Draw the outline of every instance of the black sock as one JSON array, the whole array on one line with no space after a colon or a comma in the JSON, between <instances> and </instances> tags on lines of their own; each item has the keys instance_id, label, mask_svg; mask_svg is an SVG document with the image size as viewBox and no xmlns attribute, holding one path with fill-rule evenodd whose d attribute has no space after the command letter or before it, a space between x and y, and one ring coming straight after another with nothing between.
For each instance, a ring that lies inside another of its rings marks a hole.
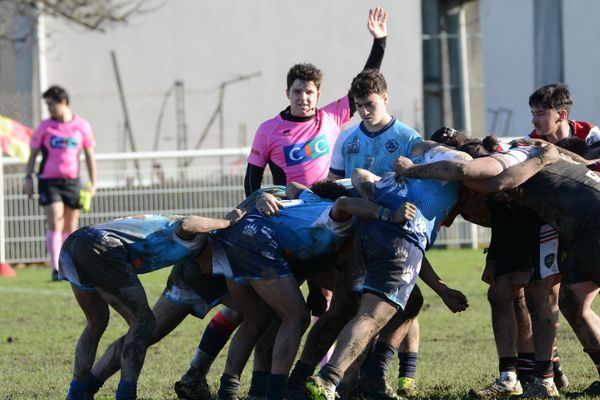
<instances>
[{"instance_id":1,"label":"black sock","mask_svg":"<svg viewBox=\"0 0 600 400\"><path fill-rule=\"evenodd\" d=\"M268 386L266 396L266 400L283 400L285 397L285 390L287 378L287 374L269 374L268 379Z\"/></svg>"},{"instance_id":2,"label":"black sock","mask_svg":"<svg viewBox=\"0 0 600 400\"><path fill-rule=\"evenodd\" d=\"M328 363L320 369L319 376L323 379L333 384L337 387L343 378L344 372L336 366Z\"/></svg>"},{"instance_id":3,"label":"black sock","mask_svg":"<svg viewBox=\"0 0 600 400\"><path fill-rule=\"evenodd\" d=\"M535 361L536 371L536 376L541 379L546 379L551 378L554 376L553 369L553 365L552 360L537 360Z\"/></svg>"},{"instance_id":4,"label":"black sock","mask_svg":"<svg viewBox=\"0 0 600 400\"><path fill-rule=\"evenodd\" d=\"M518 379L522 381L526 381L535 375L535 353L528 353L522 352L524 353L518 353L517 370Z\"/></svg>"},{"instance_id":5,"label":"black sock","mask_svg":"<svg viewBox=\"0 0 600 400\"><path fill-rule=\"evenodd\" d=\"M241 386L239 378L227 374L223 374L220 380L220 387L218 391L218 398L228 398L238 396Z\"/></svg>"},{"instance_id":6,"label":"black sock","mask_svg":"<svg viewBox=\"0 0 600 400\"><path fill-rule=\"evenodd\" d=\"M251 383L248 395L251 395L259 397L265 397L267 393L267 387L269 376L269 372L265 371L253 371L252 374Z\"/></svg>"},{"instance_id":7,"label":"black sock","mask_svg":"<svg viewBox=\"0 0 600 400\"><path fill-rule=\"evenodd\" d=\"M299 360L296 363L290 375L288 383L288 387L304 387L305 382L308 377L314 374L315 368Z\"/></svg>"},{"instance_id":8,"label":"black sock","mask_svg":"<svg viewBox=\"0 0 600 400\"><path fill-rule=\"evenodd\" d=\"M517 356L513 356L509 357L500 357L499 360L499 371L500 373L505 372L517 372L517 367L518 361Z\"/></svg>"},{"instance_id":9,"label":"black sock","mask_svg":"<svg viewBox=\"0 0 600 400\"><path fill-rule=\"evenodd\" d=\"M371 379L385 379L389 366L394 358L395 352L395 348L387 343L378 341L375 345L371 355L369 364L366 369L367 376Z\"/></svg>"},{"instance_id":10,"label":"black sock","mask_svg":"<svg viewBox=\"0 0 600 400\"><path fill-rule=\"evenodd\" d=\"M402 353L398 353L399 363L399 377L416 378L418 356L418 352L404 352Z\"/></svg>"},{"instance_id":11,"label":"black sock","mask_svg":"<svg viewBox=\"0 0 600 400\"><path fill-rule=\"evenodd\" d=\"M559 375L563 374L563 373L560 362L560 355L559 355L557 347L554 347L553 350L553 358L552 358L554 374Z\"/></svg>"}]
</instances>

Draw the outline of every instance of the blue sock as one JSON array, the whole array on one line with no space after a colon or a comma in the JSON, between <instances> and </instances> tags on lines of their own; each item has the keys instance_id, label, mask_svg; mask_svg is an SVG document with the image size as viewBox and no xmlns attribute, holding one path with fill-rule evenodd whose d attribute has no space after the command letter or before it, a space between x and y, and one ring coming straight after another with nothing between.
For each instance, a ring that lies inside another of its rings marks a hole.
<instances>
[{"instance_id":1,"label":"blue sock","mask_svg":"<svg viewBox=\"0 0 600 400\"><path fill-rule=\"evenodd\" d=\"M137 381L123 381L121 380L118 385L118 386L115 398L117 400L135 400L137 397Z\"/></svg>"},{"instance_id":2,"label":"blue sock","mask_svg":"<svg viewBox=\"0 0 600 400\"><path fill-rule=\"evenodd\" d=\"M417 364L418 353L414 352L408 352L404 353L399 353L398 355L400 363L399 370L399 377L416 378Z\"/></svg>"},{"instance_id":3,"label":"blue sock","mask_svg":"<svg viewBox=\"0 0 600 400\"><path fill-rule=\"evenodd\" d=\"M269 372L265 371L253 371L252 376L250 388L248 394L253 396L260 397L265 397L267 392L267 388L269 376Z\"/></svg>"},{"instance_id":4,"label":"blue sock","mask_svg":"<svg viewBox=\"0 0 600 400\"><path fill-rule=\"evenodd\" d=\"M377 342L374 347L371 357L369 365L367 367L367 376L372 379L385 379L390 364L394 357L395 353L395 348L387 343L381 342Z\"/></svg>"},{"instance_id":5,"label":"blue sock","mask_svg":"<svg viewBox=\"0 0 600 400\"><path fill-rule=\"evenodd\" d=\"M287 378L287 374L270 374L268 378L268 385L266 399L269 400L283 400L285 397L285 389Z\"/></svg>"},{"instance_id":6,"label":"blue sock","mask_svg":"<svg viewBox=\"0 0 600 400\"><path fill-rule=\"evenodd\" d=\"M93 395L97 393L102 386L104 382L100 381L97 377L90 373L88 377L87 385L89 394Z\"/></svg>"},{"instance_id":7,"label":"blue sock","mask_svg":"<svg viewBox=\"0 0 600 400\"><path fill-rule=\"evenodd\" d=\"M67 396L67 400L87 400L88 396L85 384L79 381L71 380Z\"/></svg>"}]
</instances>

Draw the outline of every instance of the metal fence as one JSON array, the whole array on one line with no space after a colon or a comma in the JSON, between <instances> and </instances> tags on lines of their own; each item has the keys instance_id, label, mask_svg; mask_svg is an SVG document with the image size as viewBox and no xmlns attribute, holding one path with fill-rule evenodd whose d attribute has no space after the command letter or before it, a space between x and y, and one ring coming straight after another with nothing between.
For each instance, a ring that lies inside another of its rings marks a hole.
<instances>
[{"instance_id":1,"label":"metal fence","mask_svg":"<svg viewBox=\"0 0 600 400\"><path fill-rule=\"evenodd\" d=\"M195 214L214 217L221 216L244 199L243 182L245 170L245 159L248 149L207 150L126 154L100 154L96 156L98 163L98 187L90 213L82 214L80 224L85 225L131 215L155 213ZM37 194L31 201L22 194L23 163L4 159L5 258L8 263L34 263L46 261L45 238L45 219L42 208L37 205ZM476 246L489 240L489 233L459 218L451 228L443 228L436 243L439 246ZM270 174L265 174L265 185L271 182ZM82 164L82 177L85 169Z\"/></svg>"}]
</instances>

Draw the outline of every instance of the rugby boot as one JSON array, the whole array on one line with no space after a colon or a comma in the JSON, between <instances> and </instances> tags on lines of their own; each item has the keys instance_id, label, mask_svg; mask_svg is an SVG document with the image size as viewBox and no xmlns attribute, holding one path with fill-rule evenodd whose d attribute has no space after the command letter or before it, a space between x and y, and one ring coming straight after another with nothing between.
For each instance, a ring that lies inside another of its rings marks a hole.
<instances>
[{"instance_id":1,"label":"rugby boot","mask_svg":"<svg viewBox=\"0 0 600 400\"><path fill-rule=\"evenodd\" d=\"M508 398L512 396L517 396L523 394L523 389L520 382L516 380L515 384L508 381L504 381L497 379L490 385L484 388L479 390L471 389L468 394L470 398L476 399L487 400L495 399L500 398Z\"/></svg>"},{"instance_id":2,"label":"rugby boot","mask_svg":"<svg viewBox=\"0 0 600 400\"><path fill-rule=\"evenodd\" d=\"M536 378L532 383L528 385L526 389L519 398L539 398L537 399L559 397L560 395L556 386L553 380L547 379L542 379Z\"/></svg>"},{"instance_id":3,"label":"rugby boot","mask_svg":"<svg viewBox=\"0 0 600 400\"><path fill-rule=\"evenodd\" d=\"M417 389L416 382L415 378L405 377L399 377L398 382L398 387L397 392L398 396L403 397L417 397Z\"/></svg>"},{"instance_id":4,"label":"rugby boot","mask_svg":"<svg viewBox=\"0 0 600 400\"><path fill-rule=\"evenodd\" d=\"M569 381L566 375L563 371L561 367L554 369L554 382L556 386L559 390L563 389L569 386Z\"/></svg>"},{"instance_id":5,"label":"rugby boot","mask_svg":"<svg viewBox=\"0 0 600 400\"><path fill-rule=\"evenodd\" d=\"M205 376L200 377L200 379L195 380L188 377L184 375L181 379L174 384L174 389L179 399L186 400L196 400L211 399L213 395L207 382Z\"/></svg>"},{"instance_id":6,"label":"rugby boot","mask_svg":"<svg viewBox=\"0 0 600 400\"><path fill-rule=\"evenodd\" d=\"M591 397L593 397L600 396L600 381L594 381L590 386L581 392L581 395L585 395Z\"/></svg>"},{"instance_id":7,"label":"rugby boot","mask_svg":"<svg viewBox=\"0 0 600 400\"><path fill-rule=\"evenodd\" d=\"M398 396L392 387L387 383L385 379L372 379L365 376L360 376L358 385L359 391L363 398L367 400L399 400Z\"/></svg>"},{"instance_id":8,"label":"rugby boot","mask_svg":"<svg viewBox=\"0 0 600 400\"><path fill-rule=\"evenodd\" d=\"M335 400L337 396L336 393L336 389L334 384L326 381L319 376L315 375L308 378L305 385L305 394L307 399L314 400Z\"/></svg>"}]
</instances>

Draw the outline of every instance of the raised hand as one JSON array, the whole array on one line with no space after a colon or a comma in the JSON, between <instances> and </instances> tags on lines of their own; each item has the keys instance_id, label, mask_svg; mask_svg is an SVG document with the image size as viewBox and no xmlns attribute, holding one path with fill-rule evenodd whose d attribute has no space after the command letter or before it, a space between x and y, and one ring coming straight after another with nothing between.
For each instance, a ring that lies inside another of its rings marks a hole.
<instances>
[{"instance_id":1,"label":"raised hand","mask_svg":"<svg viewBox=\"0 0 600 400\"><path fill-rule=\"evenodd\" d=\"M377 7L377 8L369 10L368 25L369 31L374 38L381 38L387 36L387 13L382 7Z\"/></svg>"}]
</instances>

